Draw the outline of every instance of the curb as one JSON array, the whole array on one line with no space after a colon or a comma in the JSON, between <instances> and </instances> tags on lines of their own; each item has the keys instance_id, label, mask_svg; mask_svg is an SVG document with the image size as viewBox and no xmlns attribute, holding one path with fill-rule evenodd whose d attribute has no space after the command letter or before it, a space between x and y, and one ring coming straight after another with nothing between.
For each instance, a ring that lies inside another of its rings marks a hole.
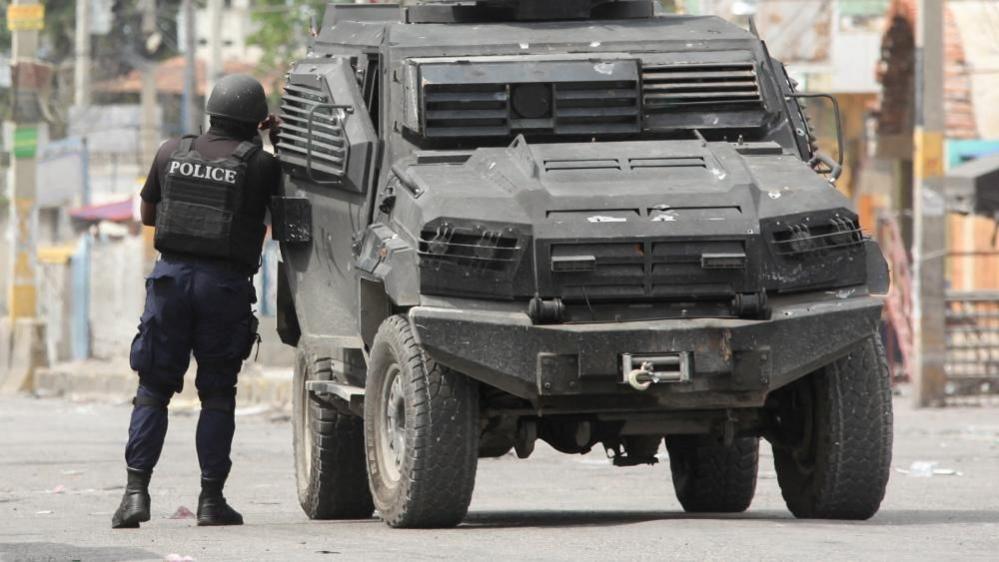
<instances>
[{"instance_id":1,"label":"curb","mask_svg":"<svg viewBox=\"0 0 999 562\"><path fill-rule=\"evenodd\" d=\"M48 397L65 397L77 400L91 400L121 402L129 402L134 395L139 377L124 364L115 362L85 361L59 364L35 372L34 390L37 395ZM237 389L237 405L242 407L260 405L267 405L281 409L291 408L292 367L263 367L248 362L240 374ZM184 391L173 398L172 404L190 404L196 406L198 401L195 385L195 369L191 368L185 377Z\"/></svg>"}]
</instances>

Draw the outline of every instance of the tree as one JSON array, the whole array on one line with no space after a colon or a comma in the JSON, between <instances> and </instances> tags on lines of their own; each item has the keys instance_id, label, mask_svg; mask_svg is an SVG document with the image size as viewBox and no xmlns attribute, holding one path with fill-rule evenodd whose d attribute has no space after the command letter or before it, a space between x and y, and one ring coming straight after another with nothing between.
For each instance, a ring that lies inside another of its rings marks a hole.
<instances>
[{"instance_id":1,"label":"tree","mask_svg":"<svg viewBox=\"0 0 999 562\"><path fill-rule=\"evenodd\" d=\"M260 47L263 51L262 65L267 69L282 68L294 58L302 53L308 44L312 24L320 25L327 0L256 0L253 7L252 19L259 25L258 30L247 38L248 43ZM347 0L340 0L335 3L354 3Z\"/></svg>"}]
</instances>

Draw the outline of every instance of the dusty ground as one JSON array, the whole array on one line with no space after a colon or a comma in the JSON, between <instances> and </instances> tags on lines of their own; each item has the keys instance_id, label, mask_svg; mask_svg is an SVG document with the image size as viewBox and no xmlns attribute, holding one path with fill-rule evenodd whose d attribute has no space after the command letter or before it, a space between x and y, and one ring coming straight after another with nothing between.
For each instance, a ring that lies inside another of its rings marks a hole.
<instances>
[{"instance_id":1,"label":"dusty ground","mask_svg":"<svg viewBox=\"0 0 999 562\"><path fill-rule=\"evenodd\" d=\"M756 500L748 513L729 517L684 515L674 497L666 466L621 469L610 466L602 455L564 456L542 447L528 462L509 458L481 461L475 496L465 525L453 530L396 531L377 521L310 522L302 515L295 498L291 453L291 430L287 420L264 414L242 416L238 422L235 465L228 497L246 515L247 525L238 528L200 529L189 519L169 519L179 506L195 509L198 477L193 438L195 415L174 415L163 460L153 479L153 520L140 530L111 531L108 520L119 499L124 476L121 457L128 414L127 406L19 398L0 400L0 560L162 560L171 554L206 560L328 560L515 559L520 560L801 559L999 559L999 408L912 412L902 400L896 406L895 468L884 508L871 522L849 523L793 520L784 508L774 476L769 448L765 446ZM938 475L919 477L906 473L916 461L935 461Z\"/></svg>"}]
</instances>

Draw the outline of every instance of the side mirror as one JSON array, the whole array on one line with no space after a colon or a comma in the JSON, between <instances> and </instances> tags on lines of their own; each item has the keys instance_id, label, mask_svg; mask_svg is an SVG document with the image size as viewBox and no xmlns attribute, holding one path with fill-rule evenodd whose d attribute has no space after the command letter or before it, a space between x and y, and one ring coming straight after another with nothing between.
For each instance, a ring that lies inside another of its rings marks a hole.
<instances>
[{"instance_id":1,"label":"side mirror","mask_svg":"<svg viewBox=\"0 0 999 562\"><path fill-rule=\"evenodd\" d=\"M829 101L833 108L836 127L837 150L838 154L835 159L830 155L822 151L815 151L809 164L817 173L828 175L830 183L834 183L841 177L843 170L845 153L842 120L839 104L835 97L829 94L817 93L790 93L784 95L790 99L823 99Z\"/></svg>"}]
</instances>

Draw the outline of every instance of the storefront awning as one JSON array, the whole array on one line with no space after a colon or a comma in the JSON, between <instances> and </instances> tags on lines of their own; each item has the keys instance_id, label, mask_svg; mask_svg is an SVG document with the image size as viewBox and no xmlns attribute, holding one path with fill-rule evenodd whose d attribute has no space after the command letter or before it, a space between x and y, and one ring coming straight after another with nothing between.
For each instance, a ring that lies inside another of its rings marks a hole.
<instances>
[{"instance_id":1,"label":"storefront awning","mask_svg":"<svg viewBox=\"0 0 999 562\"><path fill-rule=\"evenodd\" d=\"M116 222L130 222L135 220L134 204L132 197L121 201L90 205L84 206L70 210L69 215L74 219L89 222L111 221Z\"/></svg>"}]
</instances>

